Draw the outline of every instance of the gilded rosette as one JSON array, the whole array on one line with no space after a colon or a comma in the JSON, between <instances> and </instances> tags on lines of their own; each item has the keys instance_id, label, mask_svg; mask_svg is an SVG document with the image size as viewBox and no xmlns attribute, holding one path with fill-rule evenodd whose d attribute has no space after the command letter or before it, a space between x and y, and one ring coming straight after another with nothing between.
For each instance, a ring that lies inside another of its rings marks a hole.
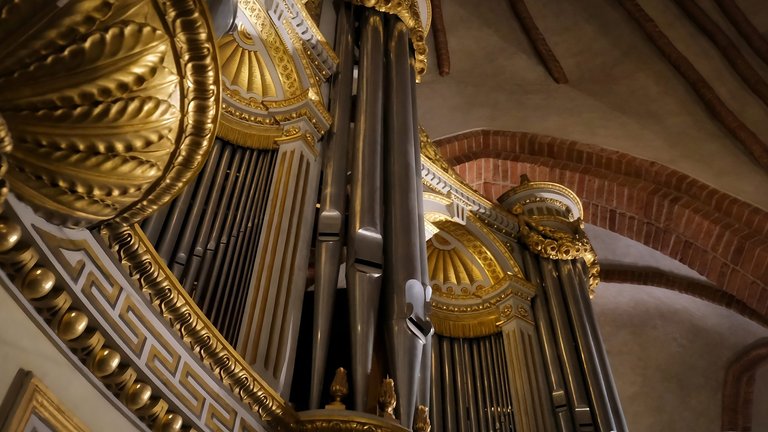
<instances>
[{"instance_id":1,"label":"gilded rosette","mask_svg":"<svg viewBox=\"0 0 768 432\"><path fill-rule=\"evenodd\" d=\"M9 165L8 178L15 193L51 221L70 226L84 226L115 218L124 223L138 221L172 198L201 168L213 139L219 111L218 77L209 24L201 1L139 0L86 0L62 2L44 0L5 1L0 14L0 88L0 110L13 139L13 151L8 155Z\"/></svg>"}]
</instances>

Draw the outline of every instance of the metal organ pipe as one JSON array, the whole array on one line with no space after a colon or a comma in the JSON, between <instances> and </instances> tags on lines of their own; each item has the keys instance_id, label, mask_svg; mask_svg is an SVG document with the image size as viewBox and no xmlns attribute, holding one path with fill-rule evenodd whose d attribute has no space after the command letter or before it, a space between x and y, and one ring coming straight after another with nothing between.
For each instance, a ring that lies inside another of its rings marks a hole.
<instances>
[{"instance_id":1,"label":"metal organ pipe","mask_svg":"<svg viewBox=\"0 0 768 432\"><path fill-rule=\"evenodd\" d=\"M338 73L332 83L331 113L334 117L324 153L323 169L324 175L320 198L318 222L315 266L316 270L314 306L313 341L313 356L310 401L310 408L319 409L328 350L334 297L337 287L340 262L343 245L342 240L346 207L347 154L350 125L354 59L352 34L353 36L351 9L350 5L342 5L337 17L336 38L336 51L339 57Z\"/></svg>"},{"instance_id":2,"label":"metal organ pipe","mask_svg":"<svg viewBox=\"0 0 768 432\"><path fill-rule=\"evenodd\" d=\"M438 337L434 335L431 337L434 348L431 353L431 389L430 398L431 402L430 409L430 417L432 425L436 431L445 431L443 416L443 403L442 399L443 389L443 384L441 375L443 360L441 354Z\"/></svg>"},{"instance_id":3,"label":"metal organ pipe","mask_svg":"<svg viewBox=\"0 0 768 432\"><path fill-rule=\"evenodd\" d=\"M420 379L427 379L413 366L421 363L424 346L432 332L432 327L425 313L426 294L422 278L420 249L426 246L420 242L418 211L418 201L422 197L416 190L422 179L416 175L415 142L413 106L410 92L412 76L410 71L409 44L408 31L404 23L391 14L387 18L387 99L385 116L386 120L385 177L389 186L385 194L386 210L386 231L393 234L385 236L385 266L387 273L385 288L385 334L390 364L397 387L401 425L412 427Z\"/></svg>"},{"instance_id":4,"label":"metal organ pipe","mask_svg":"<svg viewBox=\"0 0 768 432\"><path fill-rule=\"evenodd\" d=\"M454 379L456 372L452 358L452 341L448 338L442 338L438 337L440 356L442 360L441 367L441 377L444 390L442 395L445 430L447 432L452 432L459 431L457 423L457 403L456 399L457 391L454 383Z\"/></svg>"},{"instance_id":5,"label":"metal organ pipe","mask_svg":"<svg viewBox=\"0 0 768 432\"><path fill-rule=\"evenodd\" d=\"M543 286L554 327L555 336L559 342L558 349L563 360L563 370L566 383L570 391L568 392L572 410L578 429L581 430L583 425L591 425L593 421L588 399L585 392L584 381L581 372L579 360L568 319L568 313L563 299L560 285L554 265L551 260L539 257L539 261L543 282Z\"/></svg>"},{"instance_id":6,"label":"metal organ pipe","mask_svg":"<svg viewBox=\"0 0 768 432\"><path fill-rule=\"evenodd\" d=\"M346 275L349 298L352 368L355 408L361 410L365 409L367 390L367 379L371 369L374 333L378 315L383 259L381 192L382 184L381 164L383 139L384 24L380 13L366 10L361 23L360 56L358 79L357 110L356 114L352 166ZM396 388L402 384L395 378Z\"/></svg>"},{"instance_id":7,"label":"metal organ pipe","mask_svg":"<svg viewBox=\"0 0 768 432\"><path fill-rule=\"evenodd\" d=\"M510 381L507 372L508 365L503 345L503 337L501 333L476 338L462 339L440 336L435 336L435 351L434 358L439 359L435 364L434 376L442 390L433 392L433 406L438 407L433 416L442 426L440 430L449 432L488 431L512 431L514 427Z\"/></svg>"},{"instance_id":8,"label":"metal organ pipe","mask_svg":"<svg viewBox=\"0 0 768 432\"><path fill-rule=\"evenodd\" d=\"M546 304L544 293L540 293L533 303L534 313L541 349L543 353L545 367L551 393L551 399L555 414L557 427L562 432L569 432L574 430L573 420L568 408L567 393L561 370L561 366L558 354L550 317ZM534 258L530 252L522 251L523 261L530 281L537 286L541 286L542 280Z\"/></svg>"},{"instance_id":9,"label":"metal organ pipe","mask_svg":"<svg viewBox=\"0 0 768 432\"><path fill-rule=\"evenodd\" d=\"M576 278L570 261L556 261L559 272L566 304L571 316L575 335L581 354L588 384L588 388L594 409L596 419L599 430L608 432L616 430L607 396L603 374L595 352L594 340L586 323L583 319L585 312L579 298L578 292L581 288Z\"/></svg>"},{"instance_id":10,"label":"metal organ pipe","mask_svg":"<svg viewBox=\"0 0 768 432\"><path fill-rule=\"evenodd\" d=\"M185 287L197 299L202 310L225 338L235 344L244 309L242 304L249 287L243 278L253 270L251 264L260 229L260 223L267 198L264 191L268 187L274 168L274 151L238 147L217 139L199 176L167 207L169 211L144 221L144 229L160 230L154 240L157 250ZM204 258L210 271L199 271Z\"/></svg>"},{"instance_id":11,"label":"metal organ pipe","mask_svg":"<svg viewBox=\"0 0 768 432\"><path fill-rule=\"evenodd\" d=\"M485 431L489 430L489 424L486 417L487 407L487 403L486 396L484 392L483 368L481 366L480 357L479 342L475 339L471 339L469 342L471 348L472 364L471 372L472 372L475 391L476 415L478 427L480 431Z\"/></svg>"},{"instance_id":12,"label":"metal organ pipe","mask_svg":"<svg viewBox=\"0 0 768 432\"><path fill-rule=\"evenodd\" d=\"M189 227L197 227L205 207L206 201L210 187L217 172L216 168L219 164L223 146L221 141L218 140L211 152L202 173L196 182L197 187L191 205L188 218L185 224ZM177 247L177 252L174 258L169 263L175 276L181 280L184 268L190 258L192 251L192 243L195 237L196 230L186 229L182 234Z\"/></svg>"},{"instance_id":13,"label":"metal organ pipe","mask_svg":"<svg viewBox=\"0 0 768 432\"><path fill-rule=\"evenodd\" d=\"M575 293L584 313L584 318L594 344L596 359L601 369L612 416L615 423L616 431L623 432L628 430L616 387L604 347L602 342L602 338L593 313L589 296L589 290L587 273L585 269L586 265L582 260L577 262L571 262L579 288Z\"/></svg>"}]
</instances>

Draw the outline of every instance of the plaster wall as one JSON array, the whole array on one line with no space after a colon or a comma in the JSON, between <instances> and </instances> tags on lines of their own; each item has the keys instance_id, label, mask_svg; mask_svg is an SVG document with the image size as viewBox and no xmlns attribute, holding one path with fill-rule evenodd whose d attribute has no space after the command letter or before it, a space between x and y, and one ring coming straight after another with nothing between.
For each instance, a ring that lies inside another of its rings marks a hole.
<instances>
[{"instance_id":1,"label":"plaster wall","mask_svg":"<svg viewBox=\"0 0 768 432\"><path fill-rule=\"evenodd\" d=\"M552 80L531 46L506 0L475 2L444 0L443 5L451 57L451 74L446 77L438 77L435 57L430 60L429 71L417 89L420 121L433 138L478 128L536 132L595 144L659 162L768 210L768 177L710 114L688 85L658 52L618 3L601 0L544 0L527 2L530 10L571 80L568 84L558 85ZM694 25L669 0L641 0L642 4L671 38L713 85L729 107L763 139L768 141L768 108L751 93ZM753 16L759 28L768 29L767 13ZM747 11L765 3L761 0L739 1Z\"/></svg>"},{"instance_id":2,"label":"plaster wall","mask_svg":"<svg viewBox=\"0 0 768 432\"><path fill-rule=\"evenodd\" d=\"M681 432L720 432L722 387L726 367L735 354L754 341L768 335L768 330L726 309L689 296L658 288L632 285L599 284L593 306L604 342L629 428L632 432L654 432L658 431ZM759 403L768 391L768 382L761 377L757 383L755 403ZM765 410L756 404L756 412ZM755 427L755 431L768 430Z\"/></svg>"},{"instance_id":3,"label":"plaster wall","mask_svg":"<svg viewBox=\"0 0 768 432\"><path fill-rule=\"evenodd\" d=\"M757 432L768 431L768 365L765 365L757 371L755 378L755 390L753 396L753 408L752 413L753 417L752 422L752 431Z\"/></svg>"},{"instance_id":4,"label":"plaster wall","mask_svg":"<svg viewBox=\"0 0 768 432\"><path fill-rule=\"evenodd\" d=\"M638 242L605 229L589 224L585 224L585 231L593 246L601 264L606 265L619 265L635 267L645 267L657 269L667 273L684 277L706 283L710 283L707 279L685 265L665 255Z\"/></svg>"},{"instance_id":5,"label":"plaster wall","mask_svg":"<svg viewBox=\"0 0 768 432\"><path fill-rule=\"evenodd\" d=\"M73 366L32 321L2 286L0 290L0 353L0 398L4 398L11 383L20 367L31 371L45 384L66 408L92 431L128 432L140 430L126 418Z\"/></svg>"}]
</instances>

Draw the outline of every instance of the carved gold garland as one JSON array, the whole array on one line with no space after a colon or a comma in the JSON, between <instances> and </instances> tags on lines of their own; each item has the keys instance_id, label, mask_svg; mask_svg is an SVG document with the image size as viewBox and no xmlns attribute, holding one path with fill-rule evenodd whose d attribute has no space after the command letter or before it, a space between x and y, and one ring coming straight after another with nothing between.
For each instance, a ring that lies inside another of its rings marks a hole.
<instances>
[{"instance_id":1,"label":"carved gold garland","mask_svg":"<svg viewBox=\"0 0 768 432\"><path fill-rule=\"evenodd\" d=\"M583 228L583 223L581 219L571 222L559 217L559 222L573 227L575 234L568 233L563 231L543 226L535 221L542 219L534 216L528 216L524 215L523 205L519 203L513 207L513 213L517 216L520 229L518 237L533 253L546 258L560 260L571 260L583 258L588 266L589 291L590 297L594 297L596 287L599 282L599 275L600 267L595 253L591 243L584 233Z\"/></svg>"},{"instance_id":2,"label":"carved gold garland","mask_svg":"<svg viewBox=\"0 0 768 432\"><path fill-rule=\"evenodd\" d=\"M0 111L15 142L15 149L9 154L10 168L7 176L16 193L51 220L69 226L81 226L115 218L124 224L141 220L173 197L201 168L212 143L219 113L219 81L210 26L199 1L143 0L87 0L64 2L27 0L4 3L0 12L0 95Z\"/></svg>"}]
</instances>

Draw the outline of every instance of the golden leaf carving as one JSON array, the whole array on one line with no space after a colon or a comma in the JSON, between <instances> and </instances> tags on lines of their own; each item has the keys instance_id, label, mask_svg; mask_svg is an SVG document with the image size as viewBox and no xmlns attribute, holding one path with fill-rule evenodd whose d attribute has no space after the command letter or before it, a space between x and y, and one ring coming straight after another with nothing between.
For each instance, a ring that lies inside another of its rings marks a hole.
<instances>
[{"instance_id":1,"label":"golden leaf carving","mask_svg":"<svg viewBox=\"0 0 768 432\"><path fill-rule=\"evenodd\" d=\"M32 107L36 108L61 107L90 104L96 101L104 101L119 97L139 88L156 74L164 59L168 46L168 38L161 32L148 24L130 23L120 23L102 31L95 32L82 42L69 46L62 53L52 55L41 61L34 63L25 70L19 71L9 78L0 79L0 88L5 89L0 99L0 106L7 106L12 109Z\"/></svg>"},{"instance_id":2,"label":"golden leaf carving","mask_svg":"<svg viewBox=\"0 0 768 432\"><path fill-rule=\"evenodd\" d=\"M54 110L26 111L19 113L9 113L5 115L13 126L12 132L17 141L22 141L42 147L90 153L106 154L120 152L141 152L156 155L151 159L156 160L159 151L166 156L172 147L167 141L161 150L151 146L160 142L171 133L178 121L179 112L169 101L153 97L135 97L128 99L122 99L93 106L84 106Z\"/></svg>"},{"instance_id":3,"label":"golden leaf carving","mask_svg":"<svg viewBox=\"0 0 768 432\"><path fill-rule=\"evenodd\" d=\"M212 143L219 114L219 83L213 37L203 5L197 0L72 0L64 3L47 0L0 0L0 116L8 123L0 138L13 137L13 150L8 156L8 179L16 195L55 222L71 226L81 226L115 218L126 224L140 220L169 200L200 170Z\"/></svg>"},{"instance_id":4,"label":"golden leaf carving","mask_svg":"<svg viewBox=\"0 0 768 432\"><path fill-rule=\"evenodd\" d=\"M90 31L112 11L114 0L86 0L65 2L62 6L51 0L14 0L0 2L0 42L0 58L4 59L0 65L0 77L17 68L19 64L26 64L35 59L48 54L68 44L77 37ZM35 31L29 31L30 22L35 24Z\"/></svg>"}]
</instances>

